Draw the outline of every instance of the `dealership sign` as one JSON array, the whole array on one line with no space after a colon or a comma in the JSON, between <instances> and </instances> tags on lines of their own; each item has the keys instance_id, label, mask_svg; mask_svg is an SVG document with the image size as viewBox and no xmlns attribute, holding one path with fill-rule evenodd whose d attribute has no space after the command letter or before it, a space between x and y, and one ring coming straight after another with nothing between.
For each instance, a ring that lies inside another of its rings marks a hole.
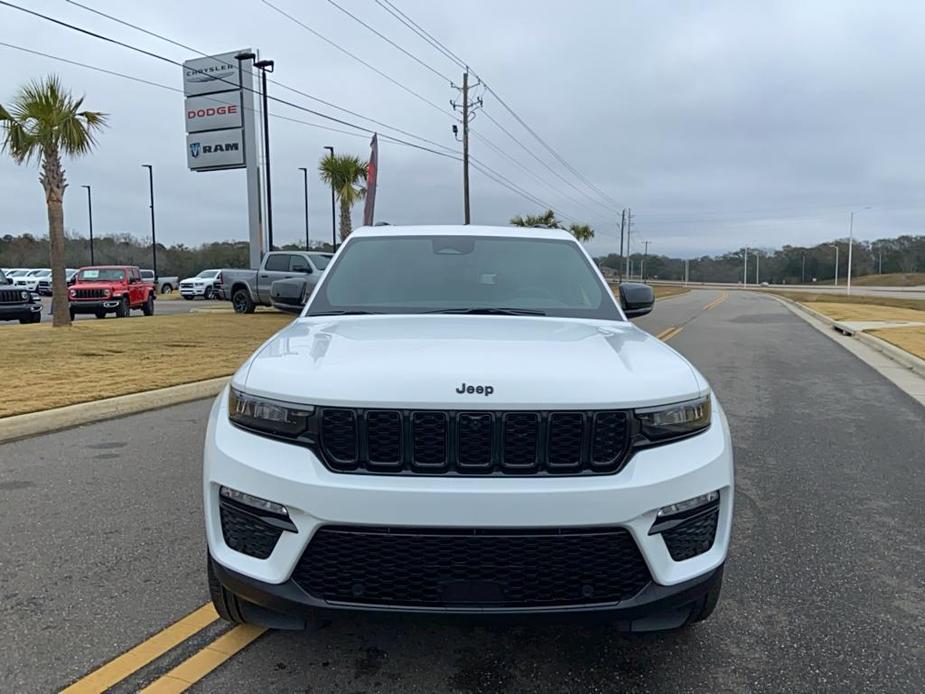
<instances>
[{"instance_id":1,"label":"dealership sign","mask_svg":"<svg viewBox=\"0 0 925 694\"><path fill-rule=\"evenodd\" d=\"M223 168L239 168L245 165L244 149L242 131L239 127L229 129L187 134L187 160L189 168L195 170Z\"/></svg>"},{"instance_id":2,"label":"dealership sign","mask_svg":"<svg viewBox=\"0 0 925 694\"><path fill-rule=\"evenodd\" d=\"M239 52L232 52L190 60L183 63L184 85L184 92L186 97L224 91L239 90L241 86L239 65L235 57Z\"/></svg>"},{"instance_id":3,"label":"dealership sign","mask_svg":"<svg viewBox=\"0 0 925 694\"><path fill-rule=\"evenodd\" d=\"M186 119L186 132L191 133L232 128L240 128L242 124L240 91L227 92L187 98L185 103Z\"/></svg>"}]
</instances>

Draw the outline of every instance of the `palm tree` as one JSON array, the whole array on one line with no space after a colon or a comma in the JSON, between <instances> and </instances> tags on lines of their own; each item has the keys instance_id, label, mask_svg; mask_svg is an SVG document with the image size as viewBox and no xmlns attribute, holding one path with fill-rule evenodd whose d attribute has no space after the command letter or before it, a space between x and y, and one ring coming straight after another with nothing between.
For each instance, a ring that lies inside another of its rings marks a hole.
<instances>
[{"instance_id":1,"label":"palm tree","mask_svg":"<svg viewBox=\"0 0 925 694\"><path fill-rule=\"evenodd\" d=\"M513 226L524 227L534 227L566 229L561 221L557 219L554 210L549 209L543 213L538 215L516 216L509 221ZM567 229L574 237L581 242L588 241L594 237L594 231L589 225L573 223Z\"/></svg>"},{"instance_id":2,"label":"palm tree","mask_svg":"<svg viewBox=\"0 0 925 694\"><path fill-rule=\"evenodd\" d=\"M365 196L366 189L358 184L366 180L368 163L353 155L340 155L336 156L329 154L322 158L319 167L321 179L333 188L340 202L340 235L341 241L346 240L352 230L351 209L357 202Z\"/></svg>"},{"instance_id":3,"label":"palm tree","mask_svg":"<svg viewBox=\"0 0 925 694\"><path fill-rule=\"evenodd\" d=\"M67 291L65 276L63 206L63 197L67 184L60 155L74 157L89 153L95 145L94 134L106 125L106 115L98 112L80 111L84 98L74 99L53 74L42 80L33 81L21 87L8 108L0 104L0 125L4 129L0 149L7 151L17 164L28 163L34 158L40 163L41 173L39 179L45 191L49 232L54 311L53 327L70 326Z\"/></svg>"}]
</instances>

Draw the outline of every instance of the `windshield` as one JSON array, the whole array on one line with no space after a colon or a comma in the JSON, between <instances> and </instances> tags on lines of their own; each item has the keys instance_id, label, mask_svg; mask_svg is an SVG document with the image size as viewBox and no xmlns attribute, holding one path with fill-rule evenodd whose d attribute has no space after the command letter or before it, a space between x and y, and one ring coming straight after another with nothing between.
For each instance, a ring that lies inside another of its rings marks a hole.
<instances>
[{"instance_id":1,"label":"windshield","mask_svg":"<svg viewBox=\"0 0 925 694\"><path fill-rule=\"evenodd\" d=\"M316 268L320 270L324 270L327 266L331 259L331 255L311 254L311 259Z\"/></svg>"},{"instance_id":2,"label":"windshield","mask_svg":"<svg viewBox=\"0 0 925 694\"><path fill-rule=\"evenodd\" d=\"M15 277L19 277L25 275L27 271L23 270L14 270L8 273L8 277L12 278Z\"/></svg>"},{"instance_id":3,"label":"windshield","mask_svg":"<svg viewBox=\"0 0 925 694\"><path fill-rule=\"evenodd\" d=\"M542 315L623 320L611 296L578 246L571 241L552 239L436 235L354 239L347 244L311 302L306 315L347 312L393 313L459 312L498 309Z\"/></svg>"},{"instance_id":4,"label":"windshield","mask_svg":"<svg viewBox=\"0 0 925 694\"><path fill-rule=\"evenodd\" d=\"M122 281L124 278L124 270L113 268L95 268L82 270L78 274L78 281Z\"/></svg>"},{"instance_id":5,"label":"windshield","mask_svg":"<svg viewBox=\"0 0 925 694\"><path fill-rule=\"evenodd\" d=\"M196 277L199 278L210 279L216 277L220 270L206 270L199 273Z\"/></svg>"}]
</instances>

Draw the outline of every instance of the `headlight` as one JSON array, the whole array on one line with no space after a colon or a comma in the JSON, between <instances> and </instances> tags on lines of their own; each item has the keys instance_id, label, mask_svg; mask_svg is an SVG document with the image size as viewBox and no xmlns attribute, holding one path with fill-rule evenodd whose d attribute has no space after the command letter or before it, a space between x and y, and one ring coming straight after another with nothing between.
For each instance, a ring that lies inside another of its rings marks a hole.
<instances>
[{"instance_id":1,"label":"headlight","mask_svg":"<svg viewBox=\"0 0 925 694\"><path fill-rule=\"evenodd\" d=\"M21 298L24 300L28 300L31 296L29 292L27 291L21 291Z\"/></svg>"},{"instance_id":2,"label":"headlight","mask_svg":"<svg viewBox=\"0 0 925 694\"><path fill-rule=\"evenodd\" d=\"M74 297L76 297L76 290L72 288L72 289L69 290L69 296L73 298Z\"/></svg>"},{"instance_id":3,"label":"headlight","mask_svg":"<svg viewBox=\"0 0 925 694\"><path fill-rule=\"evenodd\" d=\"M686 436L700 431L707 428L710 424L711 418L711 404L710 395L698 399L664 406L636 410L635 414L640 424L641 433L651 441L659 441Z\"/></svg>"},{"instance_id":4,"label":"headlight","mask_svg":"<svg viewBox=\"0 0 925 694\"><path fill-rule=\"evenodd\" d=\"M111 290L109 289L104 289L103 292L103 296L105 297L109 297L111 294Z\"/></svg>"},{"instance_id":5,"label":"headlight","mask_svg":"<svg viewBox=\"0 0 925 694\"><path fill-rule=\"evenodd\" d=\"M275 435L293 438L307 430L309 420L315 409L311 406L286 403L251 395L230 387L229 391L228 410L230 421L245 428Z\"/></svg>"}]
</instances>

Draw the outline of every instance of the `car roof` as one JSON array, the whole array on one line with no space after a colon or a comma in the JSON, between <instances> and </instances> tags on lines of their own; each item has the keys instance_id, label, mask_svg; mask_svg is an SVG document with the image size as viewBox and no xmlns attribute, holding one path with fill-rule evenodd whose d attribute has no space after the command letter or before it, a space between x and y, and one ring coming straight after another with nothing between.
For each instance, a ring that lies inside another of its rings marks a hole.
<instances>
[{"instance_id":1,"label":"car roof","mask_svg":"<svg viewBox=\"0 0 925 694\"><path fill-rule=\"evenodd\" d=\"M575 239L567 230L532 227L461 225L422 225L390 226L361 227L351 232L351 237L378 237L419 235L426 236L439 235L448 236L453 235L466 236L507 237L569 240Z\"/></svg>"}]
</instances>

